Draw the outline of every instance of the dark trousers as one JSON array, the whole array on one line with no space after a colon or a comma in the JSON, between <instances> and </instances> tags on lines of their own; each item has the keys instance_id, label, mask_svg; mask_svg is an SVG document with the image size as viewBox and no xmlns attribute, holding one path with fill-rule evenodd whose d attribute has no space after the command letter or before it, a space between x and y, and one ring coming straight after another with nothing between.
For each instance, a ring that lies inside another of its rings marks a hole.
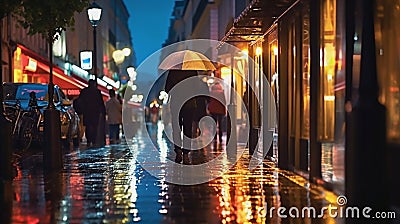
<instances>
[{"instance_id":1,"label":"dark trousers","mask_svg":"<svg viewBox=\"0 0 400 224\"><path fill-rule=\"evenodd\" d=\"M105 121L105 116L104 114L100 114L98 118L97 132L96 137L96 142L95 142L97 146L102 147L106 144L106 137L105 126L106 128Z\"/></svg>"},{"instance_id":2,"label":"dark trousers","mask_svg":"<svg viewBox=\"0 0 400 224\"><path fill-rule=\"evenodd\" d=\"M109 137L110 141L114 141L119 139L119 124L109 124Z\"/></svg>"},{"instance_id":3,"label":"dark trousers","mask_svg":"<svg viewBox=\"0 0 400 224\"><path fill-rule=\"evenodd\" d=\"M183 134L188 138L192 138L192 130L193 114L193 110L186 110L182 109L179 114L178 122L177 124L173 117L172 120L172 129L173 139L174 143L178 144L174 144L174 148L175 152L180 153L181 149L184 153L189 153L189 151L191 147L190 143L190 139L188 140L183 140L181 136L181 130L183 130ZM178 143L183 144L183 148L180 147Z\"/></svg>"},{"instance_id":4,"label":"dark trousers","mask_svg":"<svg viewBox=\"0 0 400 224\"><path fill-rule=\"evenodd\" d=\"M96 123L94 124L87 124L86 126L85 133L87 141L88 146L90 144L95 144L97 136L97 130L98 124Z\"/></svg>"},{"instance_id":5,"label":"dark trousers","mask_svg":"<svg viewBox=\"0 0 400 224\"><path fill-rule=\"evenodd\" d=\"M211 114L211 115L215 122L217 126L218 130L217 130L215 135L214 138L215 140L217 137L217 133L219 137L219 141L220 140L222 139L222 135L223 131L222 122L224 115L222 114Z\"/></svg>"}]
</instances>

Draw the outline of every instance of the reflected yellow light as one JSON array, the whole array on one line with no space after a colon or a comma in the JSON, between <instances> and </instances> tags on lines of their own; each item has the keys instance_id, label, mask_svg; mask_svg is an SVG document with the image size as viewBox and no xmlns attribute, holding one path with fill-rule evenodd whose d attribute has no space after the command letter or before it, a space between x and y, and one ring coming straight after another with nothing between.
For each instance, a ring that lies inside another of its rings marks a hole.
<instances>
[{"instance_id":1,"label":"reflected yellow light","mask_svg":"<svg viewBox=\"0 0 400 224\"><path fill-rule=\"evenodd\" d=\"M256 55L259 56L262 54L262 48L261 47L257 47L256 50Z\"/></svg>"},{"instance_id":2,"label":"reflected yellow light","mask_svg":"<svg viewBox=\"0 0 400 224\"><path fill-rule=\"evenodd\" d=\"M248 55L248 49L246 49L248 48L244 49L241 51L244 55Z\"/></svg>"}]
</instances>

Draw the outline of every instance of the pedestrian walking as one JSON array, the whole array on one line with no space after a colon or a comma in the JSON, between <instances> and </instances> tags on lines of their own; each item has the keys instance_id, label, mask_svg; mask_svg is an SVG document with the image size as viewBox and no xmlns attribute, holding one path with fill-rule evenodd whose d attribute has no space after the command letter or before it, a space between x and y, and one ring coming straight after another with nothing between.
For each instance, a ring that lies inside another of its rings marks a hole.
<instances>
[{"instance_id":1,"label":"pedestrian walking","mask_svg":"<svg viewBox=\"0 0 400 224\"><path fill-rule=\"evenodd\" d=\"M150 102L150 119L153 124L156 124L158 122L159 116L159 105L157 101L158 100L154 100L151 104Z\"/></svg>"},{"instance_id":2,"label":"pedestrian walking","mask_svg":"<svg viewBox=\"0 0 400 224\"><path fill-rule=\"evenodd\" d=\"M217 139L217 134L218 136L219 143L222 143L222 139L223 131L222 121L226 114L226 105L225 94L222 85L217 81L211 86L210 95L210 101L208 105L208 110L210 114L214 120L217 126L217 130L214 139L216 143Z\"/></svg>"},{"instance_id":3,"label":"pedestrian walking","mask_svg":"<svg viewBox=\"0 0 400 224\"><path fill-rule=\"evenodd\" d=\"M119 140L120 126L122 123L122 106L118 99L117 99L115 91L112 89L110 89L109 92L110 99L105 103L106 115L108 125L109 129L109 136L110 144L120 143Z\"/></svg>"},{"instance_id":4,"label":"pedestrian walking","mask_svg":"<svg viewBox=\"0 0 400 224\"><path fill-rule=\"evenodd\" d=\"M87 141L87 146L92 147L94 146L99 147L104 146L105 142L102 140L104 132L104 127L100 127L99 125L104 125L105 115L105 107L103 99L100 90L97 89L97 85L95 80L89 80L88 87L84 88L81 92L79 96L80 100L82 100L83 118L83 122L86 128L85 133Z\"/></svg>"},{"instance_id":5,"label":"pedestrian walking","mask_svg":"<svg viewBox=\"0 0 400 224\"><path fill-rule=\"evenodd\" d=\"M196 100L193 98L187 101L182 105L180 105L179 98L181 97L176 94L170 94L169 104L170 104L171 115L176 117L175 112L179 118L177 119L173 117L171 119L173 140L174 142L174 150L176 154L175 162L180 164L183 160L184 165L190 163L188 155L190 151L191 146L189 140L182 139L181 134L181 130L183 130L183 135L188 138L192 138L192 124L194 120L194 112L196 108ZM172 88L185 79L195 76L197 76L197 71L189 70L170 70L168 76L166 80L165 89L168 94ZM182 145L183 147L178 146Z\"/></svg>"}]
</instances>

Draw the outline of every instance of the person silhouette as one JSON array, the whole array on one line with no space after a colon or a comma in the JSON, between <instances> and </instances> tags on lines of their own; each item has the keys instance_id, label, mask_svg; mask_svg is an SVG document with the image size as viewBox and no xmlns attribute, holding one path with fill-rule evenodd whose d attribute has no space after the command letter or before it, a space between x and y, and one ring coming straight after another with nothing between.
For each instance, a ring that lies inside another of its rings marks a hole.
<instances>
[{"instance_id":1,"label":"person silhouette","mask_svg":"<svg viewBox=\"0 0 400 224\"><path fill-rule=\"evenodd\" d=\"M226 103L224 90L221 84L217 81L211 86L210 95L210 101L208 105L208 110L215 122L218 128L218 133L217 131L213 140L217 141L217 134L218 136L219 143L222 143L223 128L222 121L224 117L226 114Z\"/></svg>"},{"instance_id":2,"label":"person silhouette","mask_svg":"<svg viewBox=\"0 0 400 224\"><path fill-rule=\"evenodd\" d=\"M110 88L109 93L110 98L105 104L106 113L107 117L107 121L109 128L109 138L110 144L119 143L118 140L119 142L120 125L122 122L122 106L118 99L117 100L115 90L111 89Z\"/></svg>"},{"instance_id":3,"label":"person silhouette","mask_svg":"<svg viewBox=\"0 0 400 224\"><path fill-rule=\"evenodd\" d=\"M184 140L181 135L181 129L184 135L188 138L192 138L192 125L194 121L194 113L192 112L196 110L196 99L192 98L180 105L179 100L179 96L172 94L170 94L169 104L171 112L171 115L178 114L178 119L171 118L173 140L174 144L174 150L176 154L175 161L176 163L180 163L183 161L184 164L189 164L190 162L188 155L191 147L189 139ZM186 79L197 75L197 71L187 70L170 70L167 77L165 87L165 91L169 94L172 88L182 81ZM182 106L178 112L177 110L181 106Z\"/></svg>"},{"instance_id":4,"label":"person silhouette","mask_svg":"<svg viewBox=\"0 0 400 224\"><path fill-rule=\"evenodd\" d=\"M104 146L105 142L102 140L98 140L103 136L97 136L105 134L97 131L99 129L104 131L104 128L102 128L98 125L104 125L105 115L105 107L103 99L100 90L97 89L97 85L95 80L91 79L88 84L88 87L84 88L81 92L79 96L80 100L82 100L83 112L83 122L86 127L85 133L87 140L87 146L92 147L94 146L99 147Z\"/></svg>"}]
</instances>

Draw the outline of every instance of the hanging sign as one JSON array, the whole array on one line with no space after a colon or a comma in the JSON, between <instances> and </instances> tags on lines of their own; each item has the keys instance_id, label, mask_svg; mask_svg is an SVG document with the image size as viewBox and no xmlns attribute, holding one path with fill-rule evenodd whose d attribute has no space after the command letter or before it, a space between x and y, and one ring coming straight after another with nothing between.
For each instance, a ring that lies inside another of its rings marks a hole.
<instances>
[{"instance_id":1,"label":"hanging sign","mask_svg":"<svg viewBox=\"0 0 400 224\"><path fill-rule=\"evenodd\" d=\"M92 51L82 51L81 50L80 55L81 68L85 70L89 70L92 69Z\"/></svg>"}]
</instances>

